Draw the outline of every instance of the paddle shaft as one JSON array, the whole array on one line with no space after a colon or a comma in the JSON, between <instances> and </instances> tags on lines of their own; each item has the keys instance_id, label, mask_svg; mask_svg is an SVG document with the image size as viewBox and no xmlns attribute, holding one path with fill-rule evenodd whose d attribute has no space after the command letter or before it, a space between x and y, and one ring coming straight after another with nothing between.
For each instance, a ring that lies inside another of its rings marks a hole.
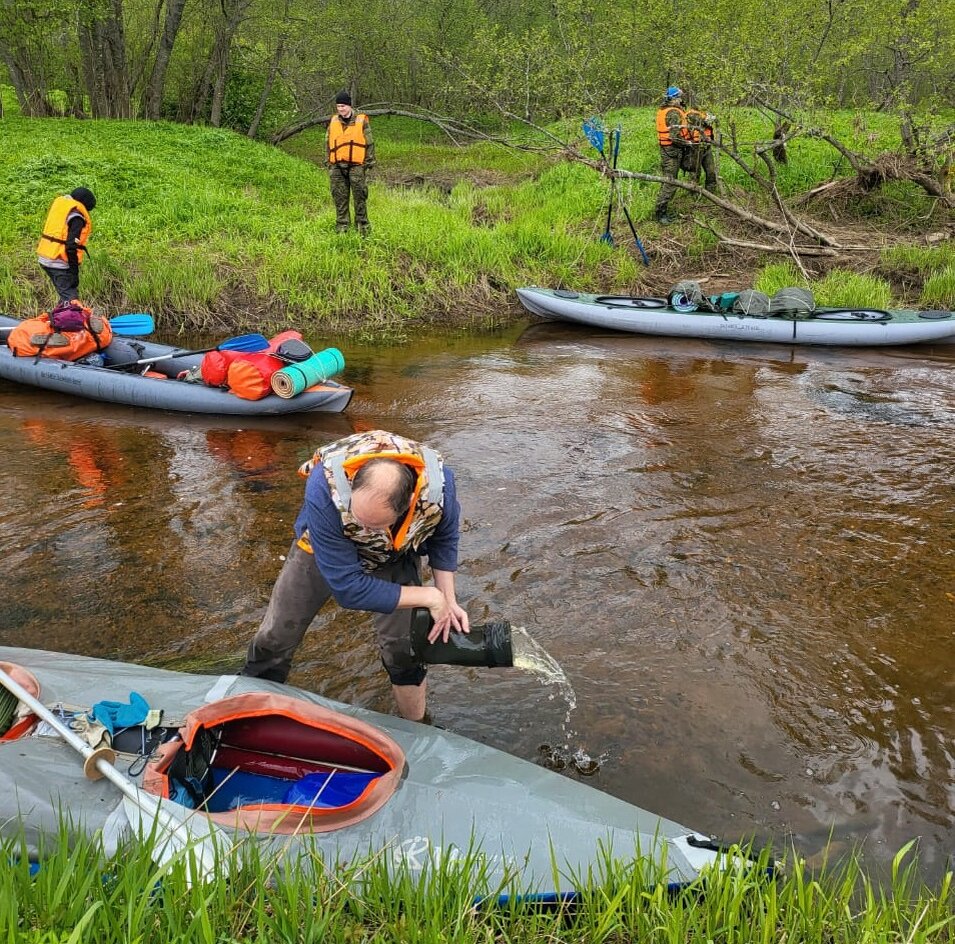
<instances>
[{"instance_id":1,"label":"paddle shaft","mask_svg":"<svg viewBox=\"0 0 955 944\"><path fill-rule=\"evenodd\" d=\"M647 266L650 264L648 256L642 243L636 231L629 213L625 204L622 204L622 208L627 221L638 249L641 255L643 263Z\"/></svg>"},{"instance_id":2,"label":"paddle shaft","mask_svg":"<svg viewBox=\"0 0 955 944\"><path fill-rule=\"evenodd\" d=\"M106 369L120 369L135 366L154 364L161 361L205 354L214 351L223 351L230 350L247 353L254 353L261 352L267 349L270 341L262 335L252 334L229 339L214 346L203 349L189 350L176 350L168 353L121 364L107 365Z\"/></svg>"},{"instance_id":3,"label":"paddle shaft","mask_svg":"<svg viewBox=\"0 0 955 944\"><path fill-rule=\"evenodd\" d=\"M145 808L150 816L158 817L161 828L173 831L181 828L182 824L164 810L158 802L158 798L145 793L121 773L103 756L97 756L98 752L73 732L45 706L0 668L0 683L20 700L29 707L31 711L51 726L68 744L88 761L92 763L100 774L120 789L122 793L140 808Z\"/></svg>"}]
</instances>

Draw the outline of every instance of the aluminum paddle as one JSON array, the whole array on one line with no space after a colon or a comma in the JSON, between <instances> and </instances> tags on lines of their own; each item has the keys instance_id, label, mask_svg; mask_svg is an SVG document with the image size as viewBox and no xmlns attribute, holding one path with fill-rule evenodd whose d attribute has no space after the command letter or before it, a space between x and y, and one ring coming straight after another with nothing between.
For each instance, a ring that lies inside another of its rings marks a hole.
<instances>
[{"instance_id":1,"label":"aluminum paddle","mask_svg":"<svg viewBox=\"0 0 955 944\"><path fill-rule=\"evenodd\" d=\"M149 837L152 843L151 856L157 865L164 866L180 858L185 862L189 883L206 881L224 872L223 837L217 837L205 816L143 791L112 764L116 753L110 748L93 748L78 736L38 700L0 668L0 684L30 708L32 712L52 727L66 743L84 757L84 772L90 780L106 778L124 794L124 810L131 825L141 837Z\"/></svg>"}]
</instances>

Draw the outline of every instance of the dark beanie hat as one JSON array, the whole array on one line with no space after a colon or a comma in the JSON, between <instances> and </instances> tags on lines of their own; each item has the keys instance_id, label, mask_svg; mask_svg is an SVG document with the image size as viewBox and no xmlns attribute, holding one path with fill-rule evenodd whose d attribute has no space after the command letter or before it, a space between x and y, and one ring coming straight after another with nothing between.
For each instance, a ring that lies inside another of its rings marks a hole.
<instances>
[{"instance_id":1,"label":"dark beanie hat","mask_svg":"<svg viewBox=\"0 0 955 944\"><path fill-rule=\"evenodd\" d=\"M92 211L96 204L96 199L92 191L85 187L78 187L71 192L70 196L84 205L88 211Z\"/></svg>"},{"instance_id":2,"label":"dark beanie hat","mask_svg":"<svg viewBox=\"0 0 955 944\"><path fill-rule=\"evenodd\" d=\"M352 106L352 100L348 91L343 89L335 96L335 105L341 104Z\"/></svg>"}]
</instances>

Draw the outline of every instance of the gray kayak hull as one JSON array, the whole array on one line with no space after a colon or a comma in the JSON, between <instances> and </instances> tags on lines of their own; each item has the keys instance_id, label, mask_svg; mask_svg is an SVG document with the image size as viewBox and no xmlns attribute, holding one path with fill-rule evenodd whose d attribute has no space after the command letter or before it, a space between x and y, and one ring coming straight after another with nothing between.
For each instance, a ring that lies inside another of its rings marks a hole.
<instances>
[{"instance_id":1,"label":"gray kayak hull","mask_svg":"<svg viewBox=\"0 0 955 944\"><path fill-rule=\"evenodd\" d=\"M132 373L46 358L15 357L5 343L0 343L0 379L15 382L103 402L186 413L251 416L271 416L315 412L341 412L347 407L353 393L351 388L331 381L287 400L272 394L258 400L244 400L224 390L203 385L179 382L173 379L178 373L200 364L202 355L174 358L161 362L162 371L168 379L151 378ZM168 345L136 340L143 348L143 357L154 357L174 352L178 349ZM16 326L16 319L0 316L0 328Z\"/></svg>"},{"instance_id":2,"label":"gray kayak hull","mask_svg":"<svg viewBox=\"0 0 955 944\"><path fill-rule=\"evenodd\" d=\"M126 702L131 691L139 692L153 708L163 708L166 719L178 718L208 702L243 692L279 692L370 723L397 742L406 755L407 774L386 804L366 820L345 829L302 837L255 837L265 851L283 850L286 864L316 847L326 860L352 860L376 854L395 866L422 872L440 860L461 860L477 845L484 874L474 894L499 894L501 883L522 894L565 894L577 891L578 879L610 856L628 862L638 853L655 859L671 884L686 884L718 860L717 852L692 846L694 831L561 775L446 731L331 701L315 694L266 681L234 676L203 676L45 651L0 646L0 660L29 669L40 682L42 703L84 707L105 699ZM83 777L81 756L56 737L35 735L0 744L0 836L24 838L31 857L57 835L63 811L69 811L70 829L90 834L101 830L108 850L130 834L119 791L106 780L92 781ZM116 767L125 772L135 757L119 754Z\"/></svg>"},{"instance_id":3,"label":"gray kayak hull","mask_svg":"<svg viewBox=\"0 0 955 944\"><path fill-rule=\"evenodd\" d=\"M680 312L669 307L666 299L616 295L598 295L526 286L516 290L524 309L540 317L638 334L799 344L843 346L891 346L939 341L955 337L955 315L951 312L881 311L877 310L819 309L809 318L759 317L734 313Z\"/></svg>"}]
</instances>

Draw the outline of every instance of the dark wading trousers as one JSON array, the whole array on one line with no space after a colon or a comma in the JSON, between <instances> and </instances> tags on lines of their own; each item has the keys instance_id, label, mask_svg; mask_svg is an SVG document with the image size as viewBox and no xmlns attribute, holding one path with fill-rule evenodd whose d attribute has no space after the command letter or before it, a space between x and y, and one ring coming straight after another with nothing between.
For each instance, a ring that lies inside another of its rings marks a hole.
<instances>
[{"instance_id":1,"label":"dark wading trousers","mask_svg":"<svg viewBox=\"0 0 955 944\"><path fill-rule=\"evenodd\" d=\"M340 232L347 231L350 225L350 216L349 199L354 198L354 224L361 233L371 230L367 214L367 200L368 190L365 167L363 165L338 162L330 166L330 188L336 210L336 229Z\"/></svg>"},{"instance_id":2,"label":"dark wading trousers","mask_svg":"<svg viewBox=\"0 0 955 944\"><path fill-rule=\"evenodd\" d=\"M59 300L65 302L78 298L79 272L78 267L61 269L48 267L41 264L41 267L50 279L58 295Z\"/></svg>"},{"instance_id":3,"label":"dark wading trousers","mask_svg":"<svg viewBox=\"0 0 955 944\"><path fill-rule=\"evenodd\" d=\"M293 543L274 587L265 615L248 649L247 660L241 674L285 683L289 674L293 656L315 616L332 595L331 590L318 568L312 555ZM373 620L382 661L394 685L419 685L426 675L424 666L413 659L411 653L411 609L401 609L389 614L375 613ZM421 586L419 557L409 553L375 569L374 577L405 586Z\"/></svg>"},{"instance_id":4,"label":"dark wading trousers","mask_svg":"<svg viewBox=\"0 0 955 944\"><path fill-rule=\"evenodd\" d=\"M698 182L700 169L705 173L705 188L715 192L718 185L715 161L710 147L681 148L672 145L660 148L661 152L662 175L675 181L681 169L690 174L694 182ZM668 182L662 185L656 201L654 213L658 216L665 214L670 201L678 189L674 183Z\"/></svg>"}]
</instances>

